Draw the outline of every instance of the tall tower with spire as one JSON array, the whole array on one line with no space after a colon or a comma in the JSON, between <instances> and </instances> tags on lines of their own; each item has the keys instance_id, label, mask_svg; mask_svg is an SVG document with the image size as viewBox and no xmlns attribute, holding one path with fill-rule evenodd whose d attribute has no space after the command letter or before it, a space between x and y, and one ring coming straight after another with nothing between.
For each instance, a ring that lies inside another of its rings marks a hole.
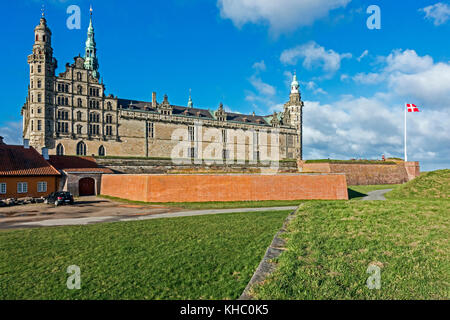
<instances>
[{"instance_id":1,"label":"tall tower with spire","mask_svg":"<svg viewBox=\"0 0 450 320\"><path fill-rule=\"evenodd\" d=\"M99 66L98 62L96 49L95 34L92 19L92 15L93 11L91 6L90 11L90 21L88 29L87 38L85 48L85 54L84 58L85 60L84 65L85 69L90 70L93 77L99 80L100 76L98 70Z\"/></svg>"},{"instance_id":2,"label":"tall tower with spire","mask_svg":"<svg viewBox=\"0 0 450 320\"><path fill-rule=\"evenodd\" d=\"M43 148L48 148L51 143L53 123L54 105L53 106L54 96L53 87L55 72L57 66L57 62L53 55L53 50L51 46L51 38L52 34L49 28L48 28L44 10L42 10L40 22L34 29L34 42L32 52L28 57L28 62L30 69L30 81L27 100L22 110L23 118L23 137L28 140L31 146L40 151Z\"/></svg>"},{"instance_id":3,"label":"tall tower with spire","mask_svg":"<svg viewBox=\"0 0 450 320\"><path fill-rule=\"evenodd\" d=\"M291 84L290 98L288 102L284 106L284 116L289 122L288 124L297 129L298 137L298 141L296 141L296 148L297 158L301 160L302 158L302 111L304 104L302 100L299 88L299 84L295 71L293 77Z\"/></svg>"}]
</instances>

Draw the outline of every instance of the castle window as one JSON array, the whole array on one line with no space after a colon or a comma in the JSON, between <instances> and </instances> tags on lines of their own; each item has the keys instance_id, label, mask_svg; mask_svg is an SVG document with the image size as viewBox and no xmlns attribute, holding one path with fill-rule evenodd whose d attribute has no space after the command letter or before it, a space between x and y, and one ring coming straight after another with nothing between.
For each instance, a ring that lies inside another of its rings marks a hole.
<instances>
[{"instance_id":1,"label":"castle window","mask_svg":"<svg viewBox=\"0 0 450 320\"><path fill-rule=\"evenodd\" d=\"M31 73L33 73L34 69L32 65L31 68Z\"/></svg>"},{"instance_id":2,"label":"castle window","mask_svg":"<svg viewBox=\"0 0 450 320\"><path fill-rule=\"evenodd\" d=\"M56 148L56 155L59 156L63 156L64 154L64 148L62 144L60 142Z\"/></svg>"},{"instance_id":3,"label":"castle window","mask_svg":"<svg viewBox=\"0 0 450 320\"><path fill-rule=\"evenodd\" d=\"M77 128L77 134L82 134L82 125L78 125Z\"/></svg>"},{"instance_id":4,"label":"castle window","mask_svg":"<svg viewBox=\"0 0 450 320\"><path fill-rule=\"evenodd\" d=\"M113 135L113 127L111 126L106 126L106 135L111 136Z\"/></svg>"},{"instance_id":5,"label":"castle window","mask_svg":"<svg viewBox=\"0 0 450 320\"><path fill-rule=\"evenodd\" d=\"M78 94L82 94L82 86L80 85L78 85L77 90Z\"/></svg>"},{"instance_id":6,"label":"castle window","mask_svg":"<svg viewBox=\"0 0 450 320\"><path fill-rule=\"evenodd\" d=\"M292 135L287 135L287 146L289 147L293 147L294 143L294 140Z\"/></svg>"},{"instance_id":7,"label":"castle window","mask_svg":"<svg viewBox=\"0 0 450 320\"><path fill-rule=\"evenodd\" d=\"M99 148L98 153L99 156L105 156L105 149L102 144Z\"/></svg>"},{"instance_id":8,"label":"castle window","mask_svg":"<svg viewBox=\"0 0 450 320\"><path fill-rule=\"evenodd\" d=\"M89 121L92 122L98 122L96 123L100 122L100 115L97 113L90 113L89 116Z\"/></svg>"},{"instance_id":9,"label":"castle window","mask_svg":"<svg viewBox=\"0 0 450 320\"><path fill-rule=\"evenodd\" d=\"M108 114L107 116L106 114L106 123L111 124L113 119L112 120L112 116Z\"/></svg>"},{"instance_id":10,"label":"castle window","mask_svg":"<svg viewBox=\"0 0 450 320\"><path fill-rule=\"evenodd\" d=\"M99 133L99 125L95 124L90 124L89 127L89 134L94 135L98 135Z\"/></svg>"},{"instance_id":11,"label":"castle window","mask_svg":"<svg viewBox=\"0 0 450 320\"><path fill-rule=\"evenodd\" d=\"M68 133L68 123L66 122L58 122L57 125L57 132L60 133Z\"/></svg>"},{"instance_id":12,"label":"castle window","mask_svg":"<svg viewBox=\"0 0 450 320\"><path fill-rule=\"evenodd\" d=\"M34 131L34 122L32 119L31 124L31 130Z\"/></svg>"},{"instance_id":13,"label":"castle window","mask_svg":"<svg viewBox=\"0 0 450 320\"><path fill-rule=\"evenodd\" d=\"M38 80L37 83L37 87L40 88L41 88L41 80Z\"/></svg>"},{"instance_id":14,"label":"castle window","mask_svg":"<svg viewBox=\"0 0 450 320\"><path fill-rule=\"evenodd\" d=\"M69 116L69 115L68 111L64 110L59 110L58 113L58 119L63 120L68 120Z\"/></svg>"},{"instance_id":15,"label":"castle window","mask_svg":"<svg viewBox=\"0 0 450 320\"><path fill-rule=\"evenodd\" d=\"M148 137L153 139L154 137L154 123L150 123L152 122L148 123L147 122L147 127Z\"/></svg>"},{"instance_id":16,"label":"castle window","mask_svg":"<svg viewBox=\"0 0 450 320\"><path fill-rule=\"evenodd\" d=\"M38 97L38 99L37 97L39 104L41 102L42 98L41 94L39 92Z\"/></svg>"},{"instance_id":17,"label":"castle window","mask_svg":"<svg viewBox=\"0 0 450 320\"><path fill-rule=\"evenodd\" d=\"M38 114L42 113L42 109L40 108L38 108L37 113L40 113Z\"/></svg>"},{"instance_id":18,"label":"castle window","mask_svg":"<svg viewBox=\"0 0 450 320\"><path fill-rule=\"evenodd\" d=\"M194 128L193 126L189 126L188 129L189 141L195 141L195 133Z\"/></svg>"},{"instance_id":19,"label":"castle window","mask_svg":"<svg viewBox=\"0 0 450 320\"><path fill-rule=\"evenodd\" d=\"M78 100L78 107L82 107L82 99L80 98L78 98L77 102Z\"/></svg>"},{"instance_id":20,"label":"castle window","mask_svg":"<svg viewBox=\"0 0 450 320\"><path fill-rule=\"evenodd\" d=\"M38 73L41 73L41 65L38 65Z\"/></svg>"},{"instance_id":21,"label":"castle window","mask_svg":"<svg viewBox=\"0 0 450 320\"><path fill-rule=\"evenodd\" d=\"M222 129L222 141L223 143L227 143L227 134L226 129Z\"/></svg>"},{"instance_id":22,"label":"castle window","mask_svg":"<svg viewBox=\"0 0 450 320\"><path fill-rule=\"evenodd\" d=\"M28 183L26 182L18 182L17 185L17 193L27 193L28 191Z\"/></svg>"},{"instance_id":23,"label":"castle window","mask_svg":"<svg viewBox=\"0 0 450 320\"><path fill-rule=\"evenodd\" d=\"M190 147L188 150L188 156L191 158L195 158L196 151L195 147Z\"/></svg>"},{"instance_id":24,"label":"castle window","mask_svg":"<svg viewBox=\"0 0 450 320\"><path fill-rule=\"evenodd\" d=\"M65 105L69 105L69 101L67 97L65 99Z\"/></svg>"},{"instance_id":25,"label":"castle window","mask_svg":"<svg viewBox=\"0 0 450 320\"><path fill-rule=\"evenodd\" d=\"M228 158L228 150L224 149L222 151L222 159L225 160Z\"/></svg>"},{"instance_id":26,"label":"castle window","mask_svg":"<svg viewBox=\"0 0 450 320\"><path fill-rule=\"evenodd\" d=\"M82 80L82 75L79 71L77 74L77 80L80 81Z\"/></svg>"},{"instance_id":27,"label":"castle window","mask_svg":"<svg viewBox=\"0 0 450 320\"><path fill-rule=\"evenodd\" d=\"M69 90L69 86L67 83L65 86L65 92L67 92L68 94Z\"/></svg>"},{"instance_id":28,"label":"castle window","mask_svg":"<svg viewBox=\"0 0 450 320\"><path fill-rule=\"evenodd\" d=\"M38 120L38 125L37 130L40 131L42 130L42 121L40 120Z\"/></svg>"},{"instance_id":29,"label":"castle window","mask_svg":"<svg viewBox=\"0 0 450 320\"><path fill-rule=\"evenodd\" d=\"M47 36L43 35L43 41L46 42L46 37Z\"/></svg>"},{"instance_id":30,"label":"castle window","mask_svg":"<svg viewBox=\"0 0 450 320\"><path fill-rule=\"evenodd\" d=\"M81 141L77 144L76 153L79 156L85 156L86 154L86 147L85 143Z\"/></svg>"},{"instance_id":31,"label":"castle window","mask_svg":"<svg viewBox=\"0 0 450 320\"><path fill-rule=\"evenodd\" d=\"M77 121L82 121L82 114L79 110L77 113Z\"/></svg>"},{"instance_id":32,"label":"castle window","mask_svg":"<svg viewBox=\"0 0 450 320\"><path fill-rule=\"evenodd\" d=\"M112 110L112 107L111 102L107 102L107 110Z\"/></svg>"},{"instance_id":33,"label":"castle window","mask_svg":"<svg viewBox=\"0 0 450 320\"><path fill-rule=\"evenodd\" d=\"M35 40L38 41L39 41L39 36L36 34Z\"/></svg>"}]
</instances>

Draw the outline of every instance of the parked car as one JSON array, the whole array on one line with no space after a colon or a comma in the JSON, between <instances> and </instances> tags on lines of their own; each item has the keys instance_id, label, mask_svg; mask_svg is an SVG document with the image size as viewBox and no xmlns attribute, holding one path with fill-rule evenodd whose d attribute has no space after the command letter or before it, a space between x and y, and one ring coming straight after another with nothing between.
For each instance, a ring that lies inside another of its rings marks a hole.
<instances>
[{"instance_id":1,"label":"parked car","mask_svg":"<svg viewBox=\"0 0 450 320\"><path fill-rule=\"evenodd\" d=\"M53 192L45 199L44 203L49 204L53 204L56 206L66 204L71 204L71 206L74 202L74 200L73 195L69 192Z\"/></svg>"}]
</instances>

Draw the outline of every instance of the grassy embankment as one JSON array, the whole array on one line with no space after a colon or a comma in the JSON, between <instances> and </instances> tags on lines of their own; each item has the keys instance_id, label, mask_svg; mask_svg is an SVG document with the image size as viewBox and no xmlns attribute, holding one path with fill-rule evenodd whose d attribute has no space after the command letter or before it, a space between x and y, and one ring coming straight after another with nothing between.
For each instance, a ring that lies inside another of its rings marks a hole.
<instances>
[{"instance_id":1,"label":"grassy embankment","mask_svg":"<svg viewBox=\"0 0 450 320\"><path fill-rule=\"evenodd\" d=\"M450 170L442 170L425 174L406 184L398 187L388 195L389 201L349 201L345 202L331 201L309 202L300 207L285 236L287 240L286 251L279 257L277 270L261 285L255 288L254 297L261 299L450 299L450 247L449 243L450 225ZM369 289L365 283L370 275L366 271L370 265L377 265L381 271L381 290Z\"/></svg>"}]
</instances>

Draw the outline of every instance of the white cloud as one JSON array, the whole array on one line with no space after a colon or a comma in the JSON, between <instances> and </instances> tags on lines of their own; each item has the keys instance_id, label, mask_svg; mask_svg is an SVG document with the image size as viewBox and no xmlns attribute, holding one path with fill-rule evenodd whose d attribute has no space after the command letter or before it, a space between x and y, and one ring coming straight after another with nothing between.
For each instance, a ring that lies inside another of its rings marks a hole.
<instances>
[{"instance_id":1,"label":"white cloud","mask_svg":"<svg viewBox=\"0 0 450 320\"><path fill-rule=\"evenodd\" d=\"M358 82L364 84L376 84L381 82L385 80L386 78L385 74L381 73L359 73L352 77L352 79L356 82Z\"/></svg>"},{"instance_id":2,"label":"white cloud","mask_svg":"<svg viewBox=\"0 0 450 320\"><path fill-rule=\"evenodd\" d=\"M419 56L414 50L395 50L386 57L382 57L378 60L385 64L379 72L365 73L358 73L351 78L356 82L364 84L380 84L385 82L390 90L390 93L395 95L399 98L421 104L426 107L433 108L448 108L450 104L450 62L447 63L443 62L435 63L432 57L427 55L423 56Z\"/></svg>"},{"instance_id":3,"label":"white cloud","mask_svg":"<svg viewBox=\"0 0 450 320\"><path fill-rule=\"evenodd\" d=\"M433 21L434 25L437 26L441 25L448 21L450 18L450 6L446 4L442 3L436 3L436 4L428 6L419 10L425 13L425 18Z\"/></svg>"},{"instance_id":4,"label":"white cloud","mask_svg":"<svg viewBox=\"0 0 450 320\"><path fill-rule=\"evenodd\" d=\"M426 70L430 68L433 64L433 58L427 55L422 57L418 56L414 50L403 50L405 51L398 50L394 50L390 55L386 57L387 66L384 71L390 72L397 71L405 73L414 73Z\"/></svg>"},{"instance_id":5,"label":"white cloud","mask_svg":"<svg viewBox=\"0 0 450 320\"><path fill-rule=\"evenodd\" d=\"M312 93L318 95L316 94L321 94L326 95L327 93L327 92L318 86L315 82L311 81L307 82L300 82L305 85L307 89L311 91Z\"/></svg>"},{"instance_id":6,"label":"white cloud","mask_svg":"<svg viewBox=\"0 0 450 320\"><path fill-rule=\"evenodd\" d=\"M261 94L265 96L271 96L275 95L276 91L275 87L266 83L265 83L258 77L254 75L249 80L253 87L257 90L259 94Z\"/></svg>"},{"instance_id":7,"label":"white cloud","mask_svg":"<svg viewBox=\"0 0 450 320\"><path fill-rule=\"evenodd\" d=\"M16 122L7 122L1 127L0 128L0 136L4 137L4 142L7 144L16 145L20 145L23 143L22 132L22 124L21 120Z\"/></svg>"},{"instance_id":8,"label":"white cloud","mask_svg":"<svg viewBox=\"0 0 450 320\"><path fill-rule=\"evenodd\" d=\"M340 54L331 49L327 50L323 47L314 42L311 42L289 49L283 51L280 57L280 61L285 64L296 65L299 59L303 59L303 67L310 69L314 67L321 67L325 72L333 73L340 69L342 60L346 58L350 58L353 56L349 53Z\"/></svg>"},{"instance_id":9,"label":"white cloud","mask_svg":"<svg viewBox=\"0 0 450 320\"><path fill-rule=\"evenodd\" d=\"M370 51L366 50L357 58L358 63L359 62L365 57L370 53L368 52Z\"/></svg>"},{"instance_id":10,"label":"white cloud","mask_svg":"<svg viewBox=\"0 0 450 320\"><path fill-rule=\"evenodd\" d=\"M327 16L330 11L339 8L345 7L351 0L255 0L217 0L217 6L219 7L221 17L225 19L231 19L236 26L240 28L247 23L264 24L268 24L273 33L279 33L285 31L290 31L302 26L312 25L317 20Z\"/></svg>"},{"instance_id":11,"label":"white cloud","mask_svg":"<svg viewBox=\"0 0 450 320\"><path fill-rule=\"evenodd\" d=\"M259 61L261 62L255 62L252 67L254 69L257 71L264 71L266 70L266 66L264 60Z\"/></svg>"},{"instance_id":12,"label":"white cloud","mask_svg":"<svg viewBox=\"0 0 450 320\"><path fill-rule=\"evenodd\" d=\"M403 97L413 99L417 99L427 107L447 108L447 111L450 105L450 63L436 63L428 69L414 74L396 73L392 74L389 79L389 86L394 89L395 93Z\"/></svg>"}]
</instances>

